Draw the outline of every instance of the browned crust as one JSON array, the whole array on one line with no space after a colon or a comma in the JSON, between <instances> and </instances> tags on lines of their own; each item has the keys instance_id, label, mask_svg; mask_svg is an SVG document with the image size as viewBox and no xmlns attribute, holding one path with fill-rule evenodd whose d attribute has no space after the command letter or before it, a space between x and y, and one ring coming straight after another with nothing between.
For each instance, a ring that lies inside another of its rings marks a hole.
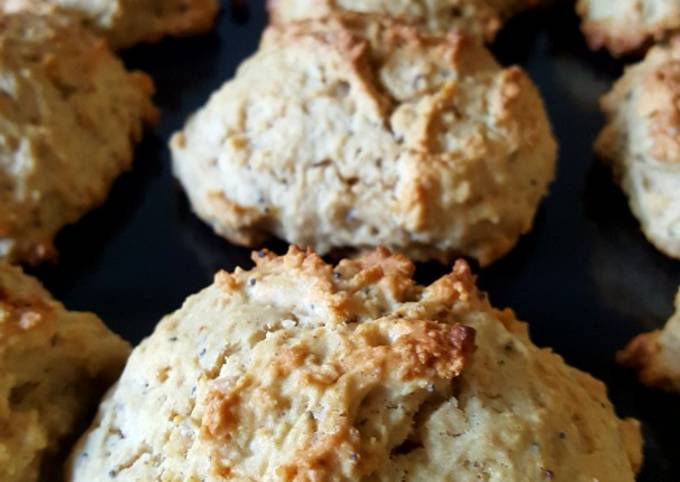
<instances>
[{"instance_id":1,"label":"browned crust","mask_svg":"<svg viewBox=\"0 0 680 482\"><path fill-rule=\"evenodd\" d=\"M400 384L414 381L421 385L443 382L447 384L460 375L471 358L475 347L475 330L461 324L409 317L388 311L377 316L366 315L367 324L355 321L363 312L361 306L369 303L362 296L369 288L374 293L371 298L390 298L398 303L419 296L422 288L416 287L412 279L415 266L407 259L381 248L353 259L342 260L335 268L312 251L291 246L285 256L278 256L265 249L252 254L256 268L250 272L218 273L215 283L225 292L238 292L251 278L280 272L306 283L314 294L315 303L324 302L335 316L323 321L346 340L340 357L324 356L324 370L318 370L318 356L311 351L304 338L278 352L270 365L276 385L295 376L298 383L325 391L334 385L348 384L359 387L381 386L391 379ZM330 411L320 421L310 417L309 423L316 427L317 436L295 455L294 460L278 469L282 481L322 480L342 470L338 468L349 458L356 461L358 473L368 475L378 469L381 456L370 449L349 415ZM247 401L256 398L272 412L285 410L281 400L269 395L269 383L265 386L255 377L246 374L230 385L208 393L200 433L202 438L230 441L240 419L249 417L250 408ZM463 261L459 261L450 275L443 278L423 294L422 298L444 310L459 302L465 303L476 290L469 266ZM391 340L376 337L380 320L399 327L400 332ZM231 474L234 469L226 464L219 466L219 474ZM316 335L310 332L310 339L316 339Z\"/></svg>"},{"instance_id":2,"label":"browned crust","mask_svg":"<svg viewBox=\"0 0 680 482\"><path fill-rule=\"evenodd\" d=\"M588 45L591 50L596 51L604 48L608 50L610 54L616 57L632 54L640 54L655 42L660 42L680 31L680 26L675 26L671 24L645 25L633 22L626 23L625 21L614 18L607 20L587 20L588 8L586 0L578 0L576 7L577 14L582 18L581 29Z\"/></svg>"},{"instance_id":3,"label":"browned crust","mask_svg":"<svg viewBox=\"0 0 680 482\"><path fill-rule=\"evenodd\" d=\"M127 39L123 37L124 32L116 42L115 48L122 48L129 47L139 42L146 43L154 43L158 42L167 36L180 37L202 34L210 31L213 27L219 8L219 3L215 0L184 0L184 1L176 14L163 19L160 23L158 29L150 29L146 34L139 37ZM132 11L129 15L136 15Z\"/></svg>"},{"instance_id":4,"label":"browned crust","mask_svg":"<svg viewBox=\"0 0 680 482\"><path fill-rule=\"evenodd\" d=\"M469 2L473 6L477 6L476 16L463 16L457 19L456 23L464 23L464 20L477 24L477 33L487 42L493 41L504 22L514 15L538 6L542 4L545 0L518 0L514 1L505 1ZM281 8L279 4L281 0L266 0L265 7L272 24L276 24L285 22L285 15L279 15ZM328 2L328 16L351 13L351 10L343 10L342 6L337 6L332 0ZM399 17L403 21L407 21L422 28L424 24L428 23L427 18L413 18ZM467 6L465 1L455 4L464 10ZM379 11L375 11L370 14L389 16ZM295 20L302 20L300 17ZM312 0L317 2L321 0Z\"/></svg>"},{"instance_id":5,"label":"browned crust","mask_svg":"<svg viewBox=\"0 0 680 482\"><path fill-rule=\"evenodd\" d=\"M623 349L618 353L616 358L617 362L635 371L641 383L647 386L670 392L680 392L680 385L678 377L680 370L680 359L677 346L678 320L680 305L680 291L677 292L675 300L676 313L670 318L663 329L641 334L637 336Z\"/></svg>"},{"instance_id":6,"label":"browned crust","mask_svg":"<svg viewBox=\"0 0 680 482\"><path fill-rule=\"evenodd\" d=\"M167 36L178 37L201 34L211 30L219 10L219 0L111 0L103 3L100 7L104 12L107 7L116 8L110 23L102 24L97 12L88 9L86 0L60 2L56 0L16 0L5 5L0 0L0 9L6 13L24 12L34 14L70 16L78 23L85 25L105 37L114 49L128 48L138 43L155 43Z\"/></svg>"},{"instance_id":7,"label":"browned crust","mask_svg":"<svg viewBox=\"0 0 680 482\"><path fill-rule=\"evenodd\" d=\"M648 119L649 127L647 133L652 140L648 153L656 161L664 163L676 163L680 162L680 93L680 37L674 37L667 45L654 47L643 61L630 67L607 94L600 99L601 108L607 118L608 123L595 142L595 149L599 156L616 168L626 142L630 142L621 130L626 127L617 125L615 119L619 112L624 109L627 102L636 102L631 107L632 115L641 118ZM615 172L615 177L620 178L621 173ZM629 122L628 129L632 128L633 123Z\"/></svg>"},{"instance_id":8,"label":"browned crust","mask_svg":"<svg viewBox=\"0 0 680 482\"><path fill-rule=\"evenodd\" d=\"M654 369L655 359L660 350L658 343L658 338L661 332L659 330L648 333L645 333L637 336L622 350L617 353L616 358L618 363L633 370L637 373L640 380L644 385L668 391L673 391L673 384L669 377L661 373Z\"/></svg>"},{"instance_id":9,"label":"browned crust","mask_svg":"<svg viewBox=\"0 0 680 482\"><path fill-rule=\"evenodd\" d=\"M219 9L219 3L214 0L192 0L183 10L180 14L172 18L165 24L167 34L174 36L181 36L198 34L210 31L213 27L214 21Z\"/></svg>"},{"instance_id":10,"label":"browned crust","mask_svg":"<svg viewBox=\"0 0 680 482\"><path fill-rule=\"evenodd\" d=\"M449 479L459 472L474 479L489 452L465 462L470 448L479 447L479 440L499 437L498 450L508 455L508 472L499 467L500 478L521 479L526 459L526 440L538 440L550 455L531 463L527 474L538 479L548 470L607 477L604 468L590 456L594 444L624 480L634 479L629 466L638 467L640 440L637 422L616 419L602 383L565 365L559 357L533 346L511 312L496 312L476 286L468 264L458 261L452 272L428 287L412 286L413 264L382 249L331 265L310 251L292 247L280 258L265 250L253 254L256 268L218 274L215 285L188 300L181 312L162 321L155 335L139 349L118 388L105 404L104 412L74 459L82 461L80 476L95 477L120 460L119 453L136 453L135 446L120 444L111 452L109 439L136 429L140 422L136 410L156 412L156 406L127 405L129 400L165 400L158 412L164 428L151 424L142 428L153 435L145 452L151 460L165 449L167 439L181 442L158 464L135 464L128 476L146 479L158 476L300 482L314 481L418 478ZM360 318L361 308L346 307L343 319L327 315L326 305L360 296L363 308L379 305L377 312ZM159 387L143 388L136 381L176 363L180 369ZM403 286L398 304L386 301L389 285ZM467 365L475 333L462 323L478 328L480 349ZM212 340L207 352L194 342L196 332ZM446 465L435 460L446 450L457 453ZM191 454L191 473L183 472L182 454ZM519 435L510 441L500 440L508 430ZM207 356L194 365L194 349ZM564 467L563 457L584 467ZM111 412L118 407L131 415L114 416ZM504 326L517 330L518 336L505 332ZM166 342L172 336L178 344L171 347Z\"/></svg>"},{"instance_id":11,"label":"browned crust","mask_svg":"<svg viewBox=\"0 0 680 482\"><path fill-rule=\"evenodd\" d=\"M36 329L46 329L51 332L56 328L55 321L56 306L48 301L48 295L35 283L33 290L18 292L14 290L10 291L0 284L0 339L17 334ZM16 270L15 276L23 276L18 268L4 266L0 261L0 269L11 270Z\"/></svg>"},{"instance_id":12,"label":"browned crust","mask_svg":"<svg viewBox=\"0 0 680 482\"><path fill-rule=\"evenodd\" d=\"M679 134L680 128L680 58L669 60L661 65L647 77L644 88L651 94L658 91L658 105L649 105L651 118L650 127L650 135L653 141L650 152L658 161L673 163L680 163L680 138ZM680 38L676 38L672 48L680 50Z\"/></svg>"},{"instance_id":13,"label":"browned crust","mask_svg":"<svg viewBox=\"0 0 680 482\"><path fill-rule=\"evenodd\" d=\"M617 31L599 22L594 22L584 21L581 25L581 29L584 35L589 48L595 52L604 48L608 50L612 56L618 57L642 51L651 44L651 35L631 30L625 31Z\"/></svg>"},{"instance_id":14,"label":"browned crust","mask_svg":"<svg viewBox=\"0 0 680 482\"><path fill-rule=\"evenodd\" d=\"M452 379L460 375L467 360L474 350L474 343L475 333L472 328L459 324L448 325L425 321L414 322L414 328L412 332L396 340L395 349L397 356L397 366L403 367L401 374L404 379L422 378L427 371L434 370L439 378Z\"/></svg>"},{"instance_id":15,"label":"browned crust","mask_svg":"<svg viewBox=\"0 0 680 482\"><path fill-rule=\"evenodd\" d=\"M32 74L26 78L39 83L40 79L48 85L57 86L73 82L75 91L95 97L94 85L101 84L102 74L108 70L120 74L120 83L110 95L114 96L121 92L134 92L135 103L124 107L129 110L129 118L119 128L127 131L126 135L129 139L128 152L111 159L110 170L119 173L129 169L133 160L133 144L140 141L144 133L144 129L158 123L160 113L150 100L156 90L151 76L139 71L126 71L120 61L116 58L106 42L68 17L55 12L50 15L40 15L21 12L2 16L0 20L3 36L0 42L0 49L5 59L4 68L8 71L18 68L14 64L24 62L22 56L35 56L35 62L27 62L24 68ZM23 262L34 265L44 261L57 260L58 254L53 242L56 232L63 226L74 222L88 210L93 209L105 201L109 189L90 188L85 191L84 186L77 186L83 189L82 198L61 208L63 218L58 226L51 221L46 223L43 232L26 237L24 229L29 231L32 222L39 223L20 215L0 212L0 236L13 240L15 244L7 256L10 262ZM81 115L77 118L84 129L96 130L97 119ZM55 125L55 121L41 126L44 138L49 140ZM38 41L23 32L45 32L46 39ZM45 143L43 149L49 155L55 151L52 143ZM70 164L79 160L72 156L65 156ZM61 109L78 109L63 102ZM37 92L48 89L36 83ZM114 174L107 174L113 182ZM104 92L97 95L105 96L110 93ZM19 127L26 121L18 121ZM3 116L9 115L3 109Z\"/></svg>"}]
</instances>

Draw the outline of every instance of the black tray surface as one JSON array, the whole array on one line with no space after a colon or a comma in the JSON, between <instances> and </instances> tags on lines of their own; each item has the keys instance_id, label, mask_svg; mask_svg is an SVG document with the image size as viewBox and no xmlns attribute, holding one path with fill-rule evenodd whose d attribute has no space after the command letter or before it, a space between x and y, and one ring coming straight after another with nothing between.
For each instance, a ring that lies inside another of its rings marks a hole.
<instances>
[{"instance_id":1,"label":"black tray surface","mask_svg":"<svg viewBox=\"0 0 680 482\"><path fill-rule=\"evenodd\" d=\"M571 364L605 381L620 416L636 416L643 424L646 460L640 482L680 481L680 398L641 387L630 373L614 364L614 355L634 335L661 326L672 312L672 302L680 281L680 263L661 255L645 240L619 189L612 183L610 173L593 157L592 144L603 123L597 100L620 74L625 64L602 53L592 54L585 46L570 0L514 18L491 48L503 64L521 64L540 87L560 146L558 177L540 211L533 230L510 255L485 270L475 267L481 287L488 291L495 306L513 308L521 319L529 321L533 340L539 345L552 347ZM192 214L184 194L172 176L167 142L171 134L182 126L188 115L203 105L213 91L232 75L240 62L255 50L267 19L261 0L234 2L225 1L214 33L198 38L170 39L156 45L138 47L122 53L127 66L147 71L157 83L156 101L162 111L161 122L138 147L134 169L118 179L107 202L76 224L63 230L57 240L60 262L31 269L68 308L96 312L114 330L135 344L150 334L162 316L176 310L187 296L209 285L216 270L251 266L250 250L234 246L221 239ZM450 269L433 263L417 266L420 281L430 281ZM265 245L280 254L286 250L286 244L276 240Z\"/></svg>"}]
</instances>

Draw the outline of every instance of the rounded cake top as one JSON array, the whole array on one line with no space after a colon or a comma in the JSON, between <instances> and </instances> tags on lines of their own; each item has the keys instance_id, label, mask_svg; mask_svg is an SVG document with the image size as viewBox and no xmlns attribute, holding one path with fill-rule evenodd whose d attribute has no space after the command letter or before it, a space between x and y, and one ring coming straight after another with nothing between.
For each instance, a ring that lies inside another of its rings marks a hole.
<instances>
[{"instance_id":1,"label":"rounded cake top","mask_svg":"<svg viewBox=\"0 0 680 482\"><path fill-rule=\"evenodd\" d=\"M680 28L680 4L675 0L578 0L576 8L578 13L582 18L582 30L590 47L594 50L605 47L614 57L638 52L648 47L651 43L661 41L678 32Z\"/></svg>"},{"instance_id":2,"label":"rounded cake top","mask_svg":"<svg viewBox=\"0 0 680 482\"><path fill-rule=\"evenodd\" d=\"M105 37L113 49L130 47L141 42L155 42L168 35L178 36L202 33L211 29L219 8L218 0L0 0L0 10L6 13L25 12L34 13L38 12L49 15L71 15L85 26Z\"/></svg>"},{"instance_id":3,"label":"rounded cake top","mask_svg":"<svg viewBox=\"0 0 680 482\"><path fill-rule=\"evenodd\" d=\"M19 13L0 16L0 75L2 79L0 103L0 206L0 257L15 261L39 261L53 254L52 239L59 228L73 221L104 199L114 178L131 165L133 142L141 138L144 125L155 121L158 114L151 101L154 88L152 80L142 72L128 72L122 63L110 51L104 41L80 26L68 16Z\"/></svg>"},{"instance_id":4,"label":"rounded cake top","mask_svg":"<svg viewBox=\"0 0 680 482\"><path fill-rule=\"evenodd\" d=\"M336 247L375 247L383 244L419 260L433 258L447 261L460 254L473 256L486 265L508 252L522 234L530 229L536 209L554 175L556 146L540 95L526 74L519 67L501 68L481 42L462 34L430 35L409 24L380 16L346 14L338 17L290 23L267 28L258 51L241 65L234 79L228 81L171 141L175 174L182 182L197 213L231 241L252 246L270 232L294 244L309 246L323 254Z\"/></svg>"},{"instance_id":5,"label":"rounded cake top","mask_svg":"<svg viewBox=\"0 0 680 482\"><path fill-rule=\"evenodd\" d=\"M426 30L435 33L445 33L452 30L458 30L488 40L492 40L506 18L517 12L538 4L541 0L436 0L424 2L415 2L407 0L268 0L267 5L273 23L281 23L314 18L321 18L337 14L352 12L363 14L381 14L413 23Z\"/></svg>"},{"instance_id":6,"label":"rounded cake top","mask_svg":"<svg viewBox=\"0 0 680 482\"><path fill-rule=\"evenodd\" d=\"M26 275L18 268L0 261L0 388L0 422L3 428L0 432L0 479L6 482L20 482L53 479L59 454L73 431L87 422L102 393L120 374L130 351L129 344L109 331L94 314L68 311L47 292L37 280Z\"/></svg>"},{"instance_id":7,"label":"rounded cake top","mask_svg":"<svg viewBox=\"0 0 680 482\"><path fill-rule=\"evenodd\" d=\"M70 480L84 481L103 473L136 480L154 480L162 476L184 480L331 481L458 480L523 481L632 481L640 462L640 434L636 422L617 419L601 383L566 365L558 356L534 346L510 310L496 311L475 287L468 265L458 261L452 272L426 287L413 282L413 265L403 257L380 250L331 266L314 254L293 248L281 258L265 251L255 253L253 270L218 273L212 286L189 298L180 310L162 320L154 333L135 350L118 384L103 403L91 431L83 438L72 457Z\"/></svg>"}]
</instances>

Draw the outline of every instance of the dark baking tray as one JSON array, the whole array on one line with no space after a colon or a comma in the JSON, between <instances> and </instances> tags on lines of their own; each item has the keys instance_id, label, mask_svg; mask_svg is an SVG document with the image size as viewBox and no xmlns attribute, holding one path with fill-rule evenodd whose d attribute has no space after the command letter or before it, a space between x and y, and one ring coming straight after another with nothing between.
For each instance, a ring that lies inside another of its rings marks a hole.
<instances>
[{"instance_id":1,"label":"dark baking tray","mask_svg":"<svg viewBox=\"0 0 680 482\"><path fill-rule=\"evenodd\" d=\"M646 462L640 481L680 481L680 398L641 387L630 373L614 364L614 354L635 334L661 326L672 311L672 301L680 280L680 263L660 255L643 237L621 194L611 181L609 173L594 159L591 145L603 122L597 106L598 98L620 74L624 63L586 50L570 1L517 17L505 28L492 48L502 63L524 65L541 90L560 145L559 175L540 211L534 229L509 256L487 269L476 269L481 286L488 291L495 306L512 306L520 318L529 322L535 343L552 347L570 363L605 381L620 415L641 419L646 442ZM191 213L185 197L171 175L167 141L172 132L180 128L188 115L206 102L210 93L231 77L238 64L255 49L266 19L261 1L232 3L225 1L213 34L198 38L172 40L123 52L126 65L151 73L157 84L156 102L162 108L162 120L138 148L134 170L118 180L107 203L61 233L57 241L61 261L32 270L71 309L95 311L114 329L134 343L149 334L162 316L178 308L186 296L208 285L215 270L250 266L249 250L231 245L216 236ZM437 264L419 265L417 274L424 282L446 271ZM286 244L274 241L267 246L282 253Z\"/></svg>"}]
</instances>

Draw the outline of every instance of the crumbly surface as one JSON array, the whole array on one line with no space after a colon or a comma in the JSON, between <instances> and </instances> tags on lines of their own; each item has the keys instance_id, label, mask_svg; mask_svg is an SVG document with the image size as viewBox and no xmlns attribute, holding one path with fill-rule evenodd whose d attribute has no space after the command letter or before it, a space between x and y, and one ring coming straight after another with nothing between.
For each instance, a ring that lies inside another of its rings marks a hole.
<instances>
[{"instance_id":1,"label":"crumbly surface","mask_svg":"<svg viewBox=\"0 0 680 482\"><path fill-rule=\"evenodd\" d=\"M647 237L657 248L671 257L680 258L680 138L677 134L680 130L680 38L667 45L654 47L643 61L628 68L623 76L601 100L601 105L607 119L607 124L597 140L595 146L597 153L611 165L615 176L628 196L631 209L640 222L643 231Z\"/></svg>"},{"instance_id":2,"label":"crumbly surface","mask_svg":"<svg viewBox=\"0 0 680 482\"><path fill-rule=\"evenodd\" d=\"M417 24L434 33L444 33L450 30L461 30L489 41L493 39L504 21L512 15L539 4L543 0L443 0L423 1L401 0L268 0L268 9L273 23L280 23L305 19L320 18L341 12L351 12L387 15Z\"/></svg>"},{"instance_id":3,"label":"crumbly surface","mask_svg":"<svg viewBox=\"0 0 680 482\"><path fill-rule=\"evenodd\" d=\"M82 23L103 35L115 49L125 48L141 42L155 42L166 36L182 36L202 33L211 29L218 11L219 5L217 0L0 0L0 9L6 12L27 11L41 11L48 14L58 12L71 14L80 19Z\"/></svg>"},{"instance_id":4,"label":"crumbly surface","mask_svg":"<svg viewBox=\"0 0 680 482\"><path fill-rule=\"evenodd\" d=\"M582 18L582 29L589 45L594 51L605 47L614 57L636 52L654 41L658 42L680 31L680 3L676 0L579 0L577 4L577 11Z\"/></svg>"},{"instance_id":5,"label":"crumbly surface","mask_svg":"<svg viewBox=\"0 0 680 482\"><path fill-rule=\"evenodd\" d=\"M131 166L134 143L142 137L144 123L154 121L157 113L150 100L153 90L152 79L139 72L128 72L109 50L104 42L61 16L43 16L22 13L0 16L0 174L0 257L14 261L36 262L52 255L52 238L62 226L74 222L87 211L104 200L114 179Z\"/></svg>"},{"instance_id":6,"label":"crumbly surface","mask_svg":"<svg viewBox=\"0 0 680 482\"><path fill-rule=\"evenodd\" d=\"M162 320L153 335L136 347L118 384L107 396L91 429L73 452L68 480L88 482L105 473L117 480L254 481L475 481L632 482L641 461L641 441L637 421L617 419L602 383L569 366L558 356L531 344L524 324L517 321L510 310L496 311L476 288L467 263L459 261L452 272L426 288L413 282L413 264L382 249L330 267L316 255L293 248L282 258L265 251L253 254L257 266L249 271L219 272L213 285L187 300L180 310Z\"/></svg>"},{"instance_id":7,"label":"crumbly surface","mask_svg":"<svg viewBox=\"0 0 680 482\"><path fill-rule=\"evenodd\" d=\"M670 318L663 329L639 335L631 341L627 347L618 354L618 361L622 364L630 367L638 373L641 382L646 385L668 391L680 392L680 291L678 291L675 300L676 313Z\"/></svg>"},{"instance_id":8,"label":"crumbly surface","mask_svg":"<svg viewBox=\"0 0 680 482\"><path fill-rule=\"evenodd\" d=\"M387 246L419 260L435 258L446 261L459 254L473 256L486 265L508 252L522 234L530 230L537 207L554 175L556 147L540 96L527 75L519 67L501 68L482 45L470 38L454 34L447 36L427 36L411 26L380 17L350 15L269 27L256 54L242 64L233 80L226 83L171 141L174 172L184 186L195 212L231 242L253 246L272 233L290 242L325 253L334 248Z\"/></svg>"},{"instance_id":9,"label":"crumbly surface","mask_svg":"<svg viewBox=\"0 0 680 482\"><path fill-rule=\"evenodd\" d=\"M52 298L36 280L22 273L19 269L0 261L0 427L0 479L4 482L31 482L39 480L42 462L48 480L54 480L57 465L49 463L61 448L59 443L75 429L97 404L99 397L107 387L121 372L130 349L127 343L108 331L94 314L70 312Z\"/></svg>"}]
</instances>

